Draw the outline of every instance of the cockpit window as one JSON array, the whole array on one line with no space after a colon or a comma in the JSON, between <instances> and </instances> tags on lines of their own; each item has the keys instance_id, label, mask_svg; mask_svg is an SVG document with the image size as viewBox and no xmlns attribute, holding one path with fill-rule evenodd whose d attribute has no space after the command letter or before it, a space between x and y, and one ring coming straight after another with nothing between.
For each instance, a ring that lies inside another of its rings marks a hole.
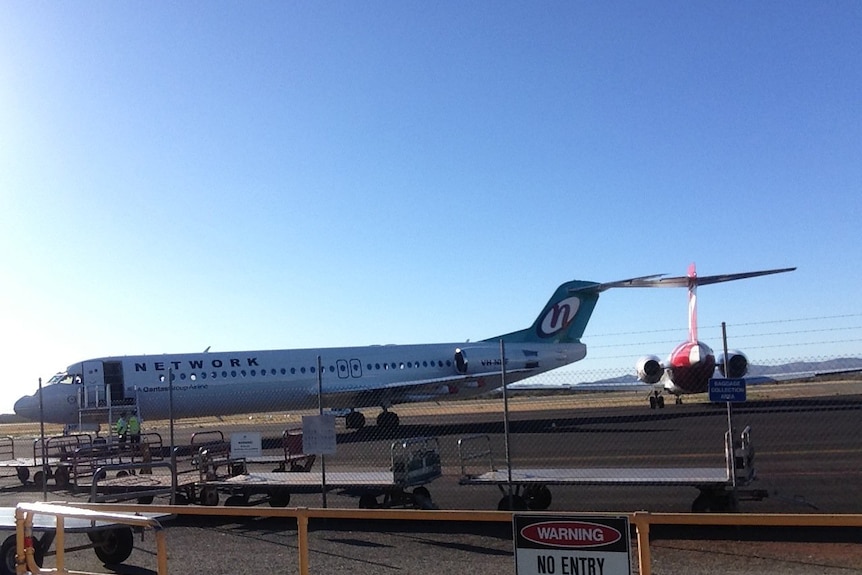
<instances>
[{"instance_id":1,"label":"cockpit window","mask_svg":"<svg viewBox=\"0 0 862 575\"><path fill-rule=\"evenodd\" d=\"M60 383L71 384L76 382L75 378L71 375L65 372L59 372L50 378L46 385L50 385Z\"/></svg>"}]
</instances>

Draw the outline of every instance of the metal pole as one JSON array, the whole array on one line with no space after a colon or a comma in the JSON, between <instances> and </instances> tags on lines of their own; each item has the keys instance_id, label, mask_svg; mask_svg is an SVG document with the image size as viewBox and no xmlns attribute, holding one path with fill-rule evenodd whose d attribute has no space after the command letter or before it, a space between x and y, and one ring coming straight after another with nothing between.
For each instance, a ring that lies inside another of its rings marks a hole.
<instances>
[{"instance_id":1,"label":"metal pole","mask_svg":"<svg viewBox=\"0 0 862 575\"><path fill-rule=\"evenodd\" d=\"M176 486L176 451L175 446L174 423L173 387L172 369L169 368L168 373L169 407L170 452L171 472L173 476L171 485ZM176 488L174 487L171 492L171 505L175 504Z\"/></svg>"},{"instance_id":2,"label":"metal pole","mask_svg":"<svg viewBox=\"0 0 862 575\"><path fill-rule=\"evenodd\" d=\"M322 360L320 355L317 356L318 406L319 415L322 420L323 410L322 385L322 376L323 372L322 365ZM321 464L321 477L322 499L322 507L327 508L326 470L325 463L325 454L320 454Z\"/></svg>"},{"instance_id":3,"label":"metal pole","mask_svg":"<svg viewBox=\"0 0 862 575\"><path fill-rule=\"evenodd\" d=\"M42 389L42 379L41 376L38 380L40 419L40 433L41 443L42 465L42 483L43 501L47 501L47 485L48 475L47 456L45 440L44 417L44 411Z\"/></svg>"},{"instance_id":4,"label":"metal pole","mask_svg":"<svg viewBox=\"0 0 862 575\"><path fill-rule=\"evenodd\" d=\"M732 472L731 482L735 495L737 486L736 475L735 456L733 427L732 416L732 402L728 401L726 404L727 422L728 432L730 439L730 448L731 474ZM726 322L721 323L723 345L724 369L725 378L729 376L729 360L727 339L726 326Z\"/></svg>"},{"instance_id":5,"label":"metal pole","mask_svg":"<svg viewBox=\"0 0 862 575\"><path fill-rule=\"evenodd\" d=\"M509 417L508 396L506 386L506 374L505 343L501 338L500 343L501 369L501 382L504 404L504 434L505 454L507 473L507 482L509 509L514 509L513 500L512 470L510 452L509 429Z\"/></svg>"}]
</instances>

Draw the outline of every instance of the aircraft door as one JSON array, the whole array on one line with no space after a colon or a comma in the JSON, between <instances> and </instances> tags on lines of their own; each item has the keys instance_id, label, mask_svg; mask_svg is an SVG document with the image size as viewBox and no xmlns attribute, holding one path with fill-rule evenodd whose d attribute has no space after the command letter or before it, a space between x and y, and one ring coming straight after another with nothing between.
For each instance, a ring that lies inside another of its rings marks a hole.
<instances>
[{"instance_id":1,"label":"aircraft door","mask_svg":"<svg viewBox=\"0 0 862 575\"><path fill-rule=\"evenodd\" d=\"M336 371L339 379L345 379L350 376L348 362L342 359L336 360Z\"/></svg>"},{"instance_id":2,"label":"aircraft door","mask_svg":"<svg viewBox=\"0 0 862 575\"><path fill-rule=\"evenodd\" d=\"M83 397L81 403L81 408L89 408L102 407L107 405L108 398L105 383L103 365L101 361L84 361L82 367L82 372L83 386L82 384Z\"/></svg>"},{"instance_id":3,"label":"aircraft door","mask_svg":"<svg viewBox=\"0 0 862 575\"><path fill-rule=\"evenodd\" d=\"M336 370L339 379L358 378L362 376L362 365L360 359L352 359L348 360L336 360Z\"/></svg>"},{"instance_id":4,"label":"aircraft door","mask_svg":"<svg viewBox=\"0 0 862 575\"><path fill-rule=\"evenodd\" d=\"M125 392L123 374L123 366L121 361L109 361L104 363L103 369L104 373L104 381L106 386L110 388L110 399L113 404L123 403L125 396Z\"/></svg>"}]
</instances>

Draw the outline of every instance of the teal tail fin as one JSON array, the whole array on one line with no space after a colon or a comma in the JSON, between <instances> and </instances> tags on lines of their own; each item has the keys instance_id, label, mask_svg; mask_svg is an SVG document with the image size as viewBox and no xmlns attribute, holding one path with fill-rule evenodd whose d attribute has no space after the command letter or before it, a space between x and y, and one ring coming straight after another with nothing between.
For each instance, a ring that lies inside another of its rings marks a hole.
<instances>
[{"instance_id":1,"label":"teal tail fin","mask_svg":"<svg viewBox=\"0 0 862 575\"><path fill-rule=\"evenodd\" d=\"M505 342L514 343L532 342L539 343L571 343L578 342L582 336L604 286L594 282L574 280L559 286L531 327L494 338L490 338L485 341L497 341L501 339Z\"/></svg>"}]
</instances>

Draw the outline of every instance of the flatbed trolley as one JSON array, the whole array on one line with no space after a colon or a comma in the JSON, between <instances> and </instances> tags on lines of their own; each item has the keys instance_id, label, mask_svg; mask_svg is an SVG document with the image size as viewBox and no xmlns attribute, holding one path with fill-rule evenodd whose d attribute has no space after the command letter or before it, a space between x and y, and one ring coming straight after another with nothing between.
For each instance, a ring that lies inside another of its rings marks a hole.
<instances>
[{"instance_id":1,"label":"flatbed trolley","mask_svg":"<svg viewBox=\"0 0 862 575\"><path fill-rule=\"evenodd\" d=\"M22 503L15 507L0 507L0 529L12 532L3 541L0 551L0 575L16 575L16 557L18 553L16 529L16 522L20 517L24 533L24 547L30 547L33 551L26 551L25 556L32 553L32 559L39 568L56 538L58 548L56 552L58 568L49 572L59 571L62 563L61 558L65 549L65 533L86 533L97 557L105 564L118 564L126 560L132 553L134 546L133 528L140 529L147 527L162 530L158 520L172 517L167 514L143 514L129 515L99 512L47 503ZM28 564L26 571L33 572ZM62 517L62 522L58 524L58 517ZM63 569L62 573L74 573ZM35 533L41 533L41 537L36 537Z\"/></svg>"},{"instance_id":2,"label":"flatbed trolley","mask_svg":"<svg viewBox=\"0 0 862 575\"><path fill-rule=\"evenodd\" d=\"M93 439L90 434L83 433L48 437L43 440L39 437L33 441L33 457L16 457L14 439L10 437L0 437L0 469L14 469L18 480L24 485L31 478L31 469L37 469L32 475L32 480L36 486L42 487L45 481L53 478L58 487L66 487L69 481L69 461L75 451L83 446L92 444Z\"/></svg>"},{"instance_id":3,"label":"flatbed trolley","mask_svg":"<svg viewBox=\"0 0 862 575\"><path fill-rule=\"evenodd\" d=\"M274 473L308 471L316 457L302 453L302 435L294 430L285 430L282 435L280 454L234 457L231 453L231 445L218 430L196 432L192 435L190 445L191 458L177 463L177 468L166 462L135 462L124 464L106 464L96 472L91 488L90 502L121 501L135 499L142 504L151 503L155 496L165 495L170 496L175 504L199 503L205 505L217 505L219 493L214 489L201 489L206 483L249 472L249 466L269 465L274 467Z\"/></svg>"},{"instance_id":4,"label":"flatbed trolley","mask_svg":"<svg viewBox=\"0 0 862 575\"><path fill-rule=\"evenodd\" d=\"M390 447L390 469L383 470L327 471L325 477L326 490L359 496L359 508L385 508L407 506L428 509L435 508L426 485L442 474L438 438L419 437L394 441ZM218 505L218 492L226 492L230 494L224 505L248 505L252 495L264 495L272 507L287 507L292 493L321 493L323 489L323 473L310 471L301 473L263 472L247 472L224 479L202 481L198 486L201 493L201 501L206 505Z\"/></svg>"},{"instance_id":5,"label":"flatbed trolley","mask_svg":"<svg viewBox=\"0 0 862 575\"><path fill-rule=\"evenodd\" d=\"M509 471L495 467L490 446L490 438L486 435L475 435L458 439L458 451L461 474L460 485L496 485L504 495L498 505L498 510L544 510L550 507L552 496L548 486L557 485L651 486L689 486L697 488L700 492L691 505L692 512L715 512L736 511L740 500L761 500L768 496L767 490L742 489L756 479L750 426L742 431L739 442L732 442L730 432L725 432L725 467L663 468L604 467L600 468L513 468ZM472 472L478 461L483 462L485 471ZM508 491L510 472L512 489L511 498Z\"/></svg>"},{"instance_id":6,"label":"flatbed trolley","mask_svg":"<svg viewBox=\"0 0 862 575\"><path fill-rule=\"evenodd\" d=\"M219 467L229 467L228 475L236 475L243 472L250 466L275 466L273 472L298 471L308 471L312 466L315 460L315 455L302 453L302 435L301 430L287 429L283 431L280 444L281 452L269 454L236 456L231 453L231 442L225 439L224 434L219 430L209 430L192 434L190 443L193 456L193 464L198 467L202 462L210 466L209 472L215 476L219 475ZM204 461L200 458L205 454Z\"/></svg>"},{"instance_id":7,"label":"flatbed trolley","mask_svg":"<svg viewBox=\"0 0 862 575\"><path fill-rule=\"evenodd\" d=\"M139 442L109 442L101 440L80 447L73 452L66 463L68 476L65 483L71 483L74 489L89 488L93 477L97 470L106 466L121 466L127 464L134 464L143 465L162 460L163 444L161 436L158 432L141 433ZM59 479L55 477L55 482L61 487Z\"/></svg>"}]
</instances>

